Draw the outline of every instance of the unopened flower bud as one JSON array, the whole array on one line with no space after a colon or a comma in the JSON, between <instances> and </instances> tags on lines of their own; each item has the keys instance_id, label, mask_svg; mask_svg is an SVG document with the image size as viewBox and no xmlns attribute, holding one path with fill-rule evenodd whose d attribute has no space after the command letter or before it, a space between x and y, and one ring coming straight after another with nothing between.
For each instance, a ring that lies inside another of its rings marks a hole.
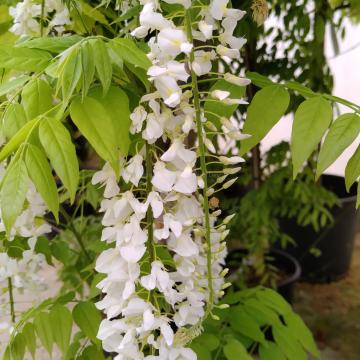
<instances>
[{"instance_id":1,"label":"unopened flower bud","mask_svg":"<svg viewBox=\"0 0 360 360\"><path fill-rule=\"evenodd\" d=\"M223 100L223 103L227 105L248 105L248 102L242 99L231 99L227 98Z\"/></svg>"},{"instance_id":2,"label":"unopened flower bud","mask_svg":"<svg viewBox=\"0 0 360 360\"><path fill-rule=\"evenodd\" d=\"M225 218L223 222L224 224L228 224L235 216L237 214L232 214L226 217Z\"/></svg>"},{"instance_id":3,"label":"unopened flower bud","mask_svg":"<svg viewBox=\"0 0 360 360\"><path fill-rule=\"evenodd\" d=\"M224 184L223 184L222 188L225 189L229 188L230 187L237 181L238 177L236 177L228 181Z\"/></svg>"},{"instance_id":4,"label":"unopened flower bud","mask_svg":"<svg viewBox=\"0 0 360 360\"><path fill-rule=\"evenodd\" d=\"M212 314L211 315L212 319L218 321L220 320L220 317L216 315Z\"/></svg>"},{"instance_id":5,"label":"unopened flower bud","mask_svg":"<svg viewBox=\"0 0 360 360\"><path fill-rule=\"evenodd\" d=\"M236 167L234 168L226 168L222 171L226 174L230 174L230 175L238 173L242 168L243 167Z\"/></svg>"},{"instance_id":6,"label":"unopened flower bud","mask_svg":"<svg viewBox=\"0 0 360 360\"><path fill-rule=\"evenodd\" d=\"M224 117L221 117L220 120L221 124L227 128L229 130L233 130L233 131L237 130L236 126L233 124L232 124L230 120Z\"/></svg>"},{"instance_id":7,"label":"unopened flower bud","mask_svg":"<svg viewBox=\"0 0 360 360\"><path fill-rule=\"evenodd\" d=\"M218 178L217 177L216 183L220 184L224 182L226 179L228 175L224 175L222 176Z\"/></svg>"},{"instance_id":8,"label":"unopened flower bud","mask_svg":"<svg viewBox=\"0 0 360 360\"><path fill-rule=\"evenodd\" d=\"M211 215L215 217L216 217L220 216L222 212L221 211L219 208L218 210L214 211Z\"/></svg>"},{"instance_id":9,"label":"unopened flower bud","mask_svg":"<svg viewBox=\"0 0 360 360\"><path fill-rule=\"evenodd\" d=\"M225 231L226 229L226 225L221 225L220 227L219 225L218 231L221 232Z\"/></svg>"},{"instance_id":10,"label":"unopened flower bud","mask_svg":"<svg viewBox=\"0 0 360 360\"><path fill-rule=\"evenodd\" d=\"M234 84L238 86L246 86L250 84L251 82L251 80L246 78L239 77L230 73L225 73L224 76L224 80L230 83Z\"/></svg>"},{"instance_id":11,"label":"unopened flower bud","mask_svg":"<svg viewBox=\"0 0 360 360\"><path fill-rule=\"evenodd\" d=\"M227 268L223 269L223 270L220 274L221 277L224 277L228 274L229 270L230 269Z\"/></svg>"},{"instance_id":12,"label":"unopened flower bud","mask_svg":"<svg viewBox=\"0 0 360 360\"><path fill-rule=\"evenodd\" d=\"M223 291L219 291L218 294L219 297L223 297L225 294L225 292Z\"/></svg>"},{"instance_id":13,"label":"unopened flower bud","mask_svg":"<svg viewBox=\"0 0 360 360\"><path fill-rule=\"evenodd\" d=\"M226 309L230 307L230 305L228 304L221 304L216 306L218 307L216 308L222 309Z\"/></svg>"},{"instance_id":14,"label":"unopened flower bud","mask_svg":"<svg viewBox=\"0 0 360 360\"><path fill-rule=\"evenodd\" d=\"M240 163L245 161L242 157L238 156L227 157L225 156L220 156L219 158L220 162L221 162L226 165L231 165Z\"/></svg>"},{"instance_id":15,"label":"unopened flower bud","mask_svg":"<svg viewBox=\"0 0 360 360\"><path fill-rule=\"evenodd\" d=\"M229 282L226 282L228 283L224 283L222 286L223 291L224 290L230 287L231 286L233 285Z\"/></svg>"},{"instance_id":16,"label":"unopened flower bud","mask_svg":"<svg viewBox=\"0 0 360 360\"><path fill-rule=\"evenodd\" d=\"M206 121L205 124L205 125L210 131L217 132L218 130L215 125L211 122L210 121Z\"/></svg>"},{"instance_id":17,"label":"unopened flower bud","mask_svg":"<svg viewBox=\"0 0 360 360\"><path fill-rule=\"evenodd\" d=\"M229 229L228 229L224 231L221 236L221 241L225 240L228 235L230 231Z\"/></svg>"},{"instance_id":18,"label":"unopened flower bud","mask_svg":"<svg viewBox=\"0 0 360 360\"><path fill-rule=\"evenodd\" d=\"M207 149L212 153L216 153L216 150L211 140L207 138L205 138L204 141L204 143Z\"/></svg>"},{"instance_id":19,"label":"unopened flower bud","mask_svg":"<svg viewBox=\"0 0 360 360\"><path fill-rule=\"evenodd\" d=\"M219 199L216 197L212 197L209 201L209 205L210 209L214 209L218 207L219 207Z\"/></svg>"},{"instance_id":20,"label":"unopened flower bud","mask_svg":"<svg viewBox=\"0 0 360 360\"><path fill-rule=\"evenodd\" d=\"M213 188L209 188L206 193L206 194L208 197L212 195L213 194L215 190Z\"/></svg>"}]
</instances>

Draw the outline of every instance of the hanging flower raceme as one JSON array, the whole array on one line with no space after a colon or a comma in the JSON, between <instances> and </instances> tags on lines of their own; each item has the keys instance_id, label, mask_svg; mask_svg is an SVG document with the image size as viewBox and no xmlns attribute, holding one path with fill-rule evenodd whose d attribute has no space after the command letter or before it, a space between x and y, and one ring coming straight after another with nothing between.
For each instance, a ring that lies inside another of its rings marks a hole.
<instances>
[{"instance_id":1,"label":"hanging flower raceme","mask_svg":"<svg viewBox=\"0 0 360 360\"><path fill-rule=\"evenodd\" d=\"M102 340L104 349L118 354L117 359L196 359L196 354L185 345L201 333L203 320L212 315L213 308L227 286L224 282L226 248L224 241L228 233L226 226L230 217L221 222L217 219L221 212L213 194L220 189L229 187L236 179L230 177L239 171L238 163L244 161L239 157L218 156L207 126L216 132L221 131L207 120L207 114L202 105L205 100L218 102L220 106L247 103L240 99L232 99L228 91L217 90L212 92L200 91L198 77L207 76L220 56L238 58L240 48L246 41L233 35L236 24L244 15L244 11L228 8L226 0L212 0L209 6L197 6L196 12L190 11L191 1L164 1L170 4L181 4L184 23L173 22L171 14L161 12L161 1L139 1L144 5L139 17L140 26L131 33L139 39L154 34L149 40L151 66L147 71L155 92L145 95L131 116L131 132L140 134L147 144L128 161L121 159L122 177L126 191L121 191L116 182L116 176L108 164L94 176L93 182L105 185L105 197L100 210L104 212L102 240L111 246L98 257L96 267L97 272L105 274L105 278L98 284L104 295L97 305L106 315L100 326L98 338ZM244 137L230 119L222 118L221 123L234 138L240 139ZM218 166L220 175L212 185L209 181L208 157ZM245 86L249 81L230 74L218 75L230 83Z\"/></svg>"}]
</instances>

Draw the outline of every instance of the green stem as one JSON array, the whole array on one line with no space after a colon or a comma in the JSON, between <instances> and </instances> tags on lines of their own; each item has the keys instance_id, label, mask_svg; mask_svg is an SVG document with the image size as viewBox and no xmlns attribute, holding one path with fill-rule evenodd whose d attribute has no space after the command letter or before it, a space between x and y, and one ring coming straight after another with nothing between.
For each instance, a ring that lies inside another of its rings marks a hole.
<instances>
[{"instance_id":1,"label":"green stem","mask_svg":"<svg viewBox=\"0 0 360 360\"><path fill-rule=\"evenodd\" d=\"M201 175L204 183L203 194L203 201L205 233L205 239L207 246L207 272L209 295L205 316L205 318L210 314L213 306L214 298L212 267L212 254L211 233L209 209L209 201L207 193L208 189L206 157L206 149L204 143L202 122L201 121L201 110L199 92L197 77L191 65L194 60L194 50L192 50L189 57L190 63L193 92L193 102L195 110L195 114L198 140L199 146ZM188 39L192 44L193 42L191 19L191 9L186 10L186 27Z\"/></svg>"},{"instance_id":2,"label":"green stem","mask_svg":"<svg viewBox=\"0 0 360 360\"><path fill-rule=\"evenodd\" d=\"M154 220L152 210L149 205L147 212L148 239L147 246L149 254L149 258L150 264L155 260L154 237L153 230L153 226ZM146 143L146 191L148 195L152 190L152 182L151 184L152 176L152 170L153 166L152 157L152 149L150 144Z\"/></svg>"},{"instance_id":3,"label":"green stem","mask_svg":"<svg viewBox=\"0 0 360 360\"><path fill-rule=\"evenodd\" d=\"M81 234L79 234L75 227L71 218L65 210L61 207L60 208L60 212L64 217L68 223L68 225L71 231L74 235L82 251L89 261L92 261L92 259L85 246L82 240Z\"/></svg>"},{"instance_id":4,"label":"green stem","mask_svg":"<svg viewBox=\"0 0 360 360\"><path fill-rule=\"evenodd\" d=\"M40 33L41 37L43 37L44 31L44 18L45 4L45 0L42 0L41 4L41 8L40 25Z\"/></svg>"},{"instance_id":5,"label":"green stem","mask_svg":"<svg viewBox=\"0 0 360 360\"><path fill-rule=\"evenodd\" d=\"M12 281L11 277L8 277L8 283L9 299L10 305L11 319L12 323L15 323L16 321L15 315L14 302L13 288Z\"/></svg>"}]
</instances>

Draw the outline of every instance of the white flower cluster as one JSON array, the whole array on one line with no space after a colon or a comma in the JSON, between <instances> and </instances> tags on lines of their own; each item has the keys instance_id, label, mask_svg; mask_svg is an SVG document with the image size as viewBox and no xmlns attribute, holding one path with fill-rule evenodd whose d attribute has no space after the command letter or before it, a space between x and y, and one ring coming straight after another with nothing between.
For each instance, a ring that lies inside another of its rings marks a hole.
<instances>
[{"instance_id":1,"label":"white flower cluster","mask_svg":"<svg viewBox=\"0 0 360 360\"><path fill-rule=\"evenodd\" d=\"M23 0L22 2L18 2L15 7L10 7L9 12L14 19L14 24L9 30L19 36L29 35L32 36L39 35L41 30L40 19L42 15L42 7L37 1L31 0ZM52 30L55 30L58 34L62 34L65 30L65 26L71 24L69 11L61 0L45 0L44 5L43 16L48 22L45 26L45 32L48 33Z\"/></svg>"},{"instance_id":2,"label":"white flower cluster","mask_svg":"<svg viewBox=\"0 0 360 360\"><path fill-rule=\"evenodd\" d=\"M144 96L131 116L132 123L131 132L141 134L146 143L146 181L143 180L144 148L127 163L121 159L122 177L128 190L121 193L115 174L107 163L101 172L94 174L93 183L100 183L106 187L101 209L104 213L102 240L112 244L110 248L102 253L97 260L96 271L107 275L98 285L105 296L96 304L106 315L100 326L98 337L102 342L105 351L116 353L116 360L137 359L158 360L196 360L196 354L185 345L201 332L201 323L211 312L213 304L223 295L225 271L223 267L226 254L226 247L223 241L228 233L226 226L231 217L226 218L221 224L217 219L222 211L213 209L210 197L219 188L226 188L232 185L236 179L227 179L241 169L233 166L243 161L240 157L217 156L215 146L205 130L206 113L200 104L205 95L221 104L244 104L242 99L230 99L230 92L218 90L202 95L197 86L197 77L210 73L215 59L224 56L235 58L240 56L239 50L245 40L232 36L236 24L244 15L243 11L227 8L228 0L212 0L209 6L202 6L194 22L187 10L192 5L190 0L166 0L165 2L183 5L187 23L178 26L161 12L160 2L156 0L141 0L140 26L131 33L141 39L156 30L156 35L147 41L152 51L147 55L152 62L147 74L156 91ZM205 156L211 156L223 170L214 184L208 186ZM224 77L227 82L243 86L249 81L227 73ZM222 118L221 123L239 139L243 136L228 119ZM220 40L217 46L206 45L211 39ZM195 132L198 140L191 141ZM218 128L211 124L215 133ZM213 36L213 32L217 32L220 36Z\"/></svg>"},{"instance_id":3,"label":"white flower cluster","mask_svg":"<svg viewBox=\"0 0 360 360\"><path fill-rule=\"evenodd\" d=\"M7 320L9 317L10 309L8 290L8 280L11 279L13 291L19 292L28 291L34 293L46 289L45 281L39 274L40 270L47 266L44 255L35 252L35 247L38 237L43 235L51 231L50 225L42 220L47 209L40 195L37 193L32 183L27 194L28 207L19 215L10 233L9 240L13 241L16 235L27 238L28 248L22 252L22 258L12 258L6 252L0 253L0 291L2 295L0 298L0 328L11 330L11 327ZM1 233L5 231L4 225L1 221L0 226Z\"/></svg>"}]
</instances>

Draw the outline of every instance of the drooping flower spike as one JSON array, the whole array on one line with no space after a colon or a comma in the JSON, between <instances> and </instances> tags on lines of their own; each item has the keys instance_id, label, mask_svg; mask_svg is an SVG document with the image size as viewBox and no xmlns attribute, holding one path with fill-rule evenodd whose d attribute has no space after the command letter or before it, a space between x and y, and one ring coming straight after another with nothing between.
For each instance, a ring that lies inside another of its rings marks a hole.
<instances>
[{"instance_id":1,"label":"drooping flower spike","mask_svg":"<svg viewBox=\"0 0 360 360\"><path fill-rule=\"evenodd\" d=\"M131 186L131 191L121 192L113 180L115 175L108 166L94 176L94 181L105 184L105 198L100 209L104 212L103 225L103 240L115 246L103 252L97 260L96 271L107 275L98 285L104 296L97 306L107 315L101 324L98 336L102 341L104 350L118 354L116 359L196 359L196 355L187 345L201 333L203 320L212 315L213 306L224 293L224 263L226 252L224 241L228 233L226 226L229 219L219 224L216 198L209 199L214 192L232 185L235 179L227 178L241 169L233 167L244 160L239 157L218 156L216 147L203 126L208 121L202 105L203 95L199 90L198 78L211 72L214 63L222 56L237 58L245 39L233 37L233 32L237 22L243 17L244 12L229 8L226 0L214 0L207 6L202 6L193 19L190 1L164 1L184 6L184 21L179 24L161 12L161 1L139 1L144 5L139 17L139 26L131 34L138 38L152 36L149 40L151 66L148 70L148 76L153 86L153 92L146 95L131 116L133 134L139 133L145 141L145 159L139 153L122 166L122 180ZM223 167L223 173L213 185L209 183L207 159L210 155ZM231 99L229 92L217 90L207 96L220 104L244 104L243 99ZM225 117L221 122L226 131L238 139L246 137ZM243 86L249 81L226 73L223 78L230 83ZM190 133L196 133L196 141L192 140ZM206 48L209 39L215 44ZM162 144L160 152L157 142Z\"/></svg>"}]
</instances>

